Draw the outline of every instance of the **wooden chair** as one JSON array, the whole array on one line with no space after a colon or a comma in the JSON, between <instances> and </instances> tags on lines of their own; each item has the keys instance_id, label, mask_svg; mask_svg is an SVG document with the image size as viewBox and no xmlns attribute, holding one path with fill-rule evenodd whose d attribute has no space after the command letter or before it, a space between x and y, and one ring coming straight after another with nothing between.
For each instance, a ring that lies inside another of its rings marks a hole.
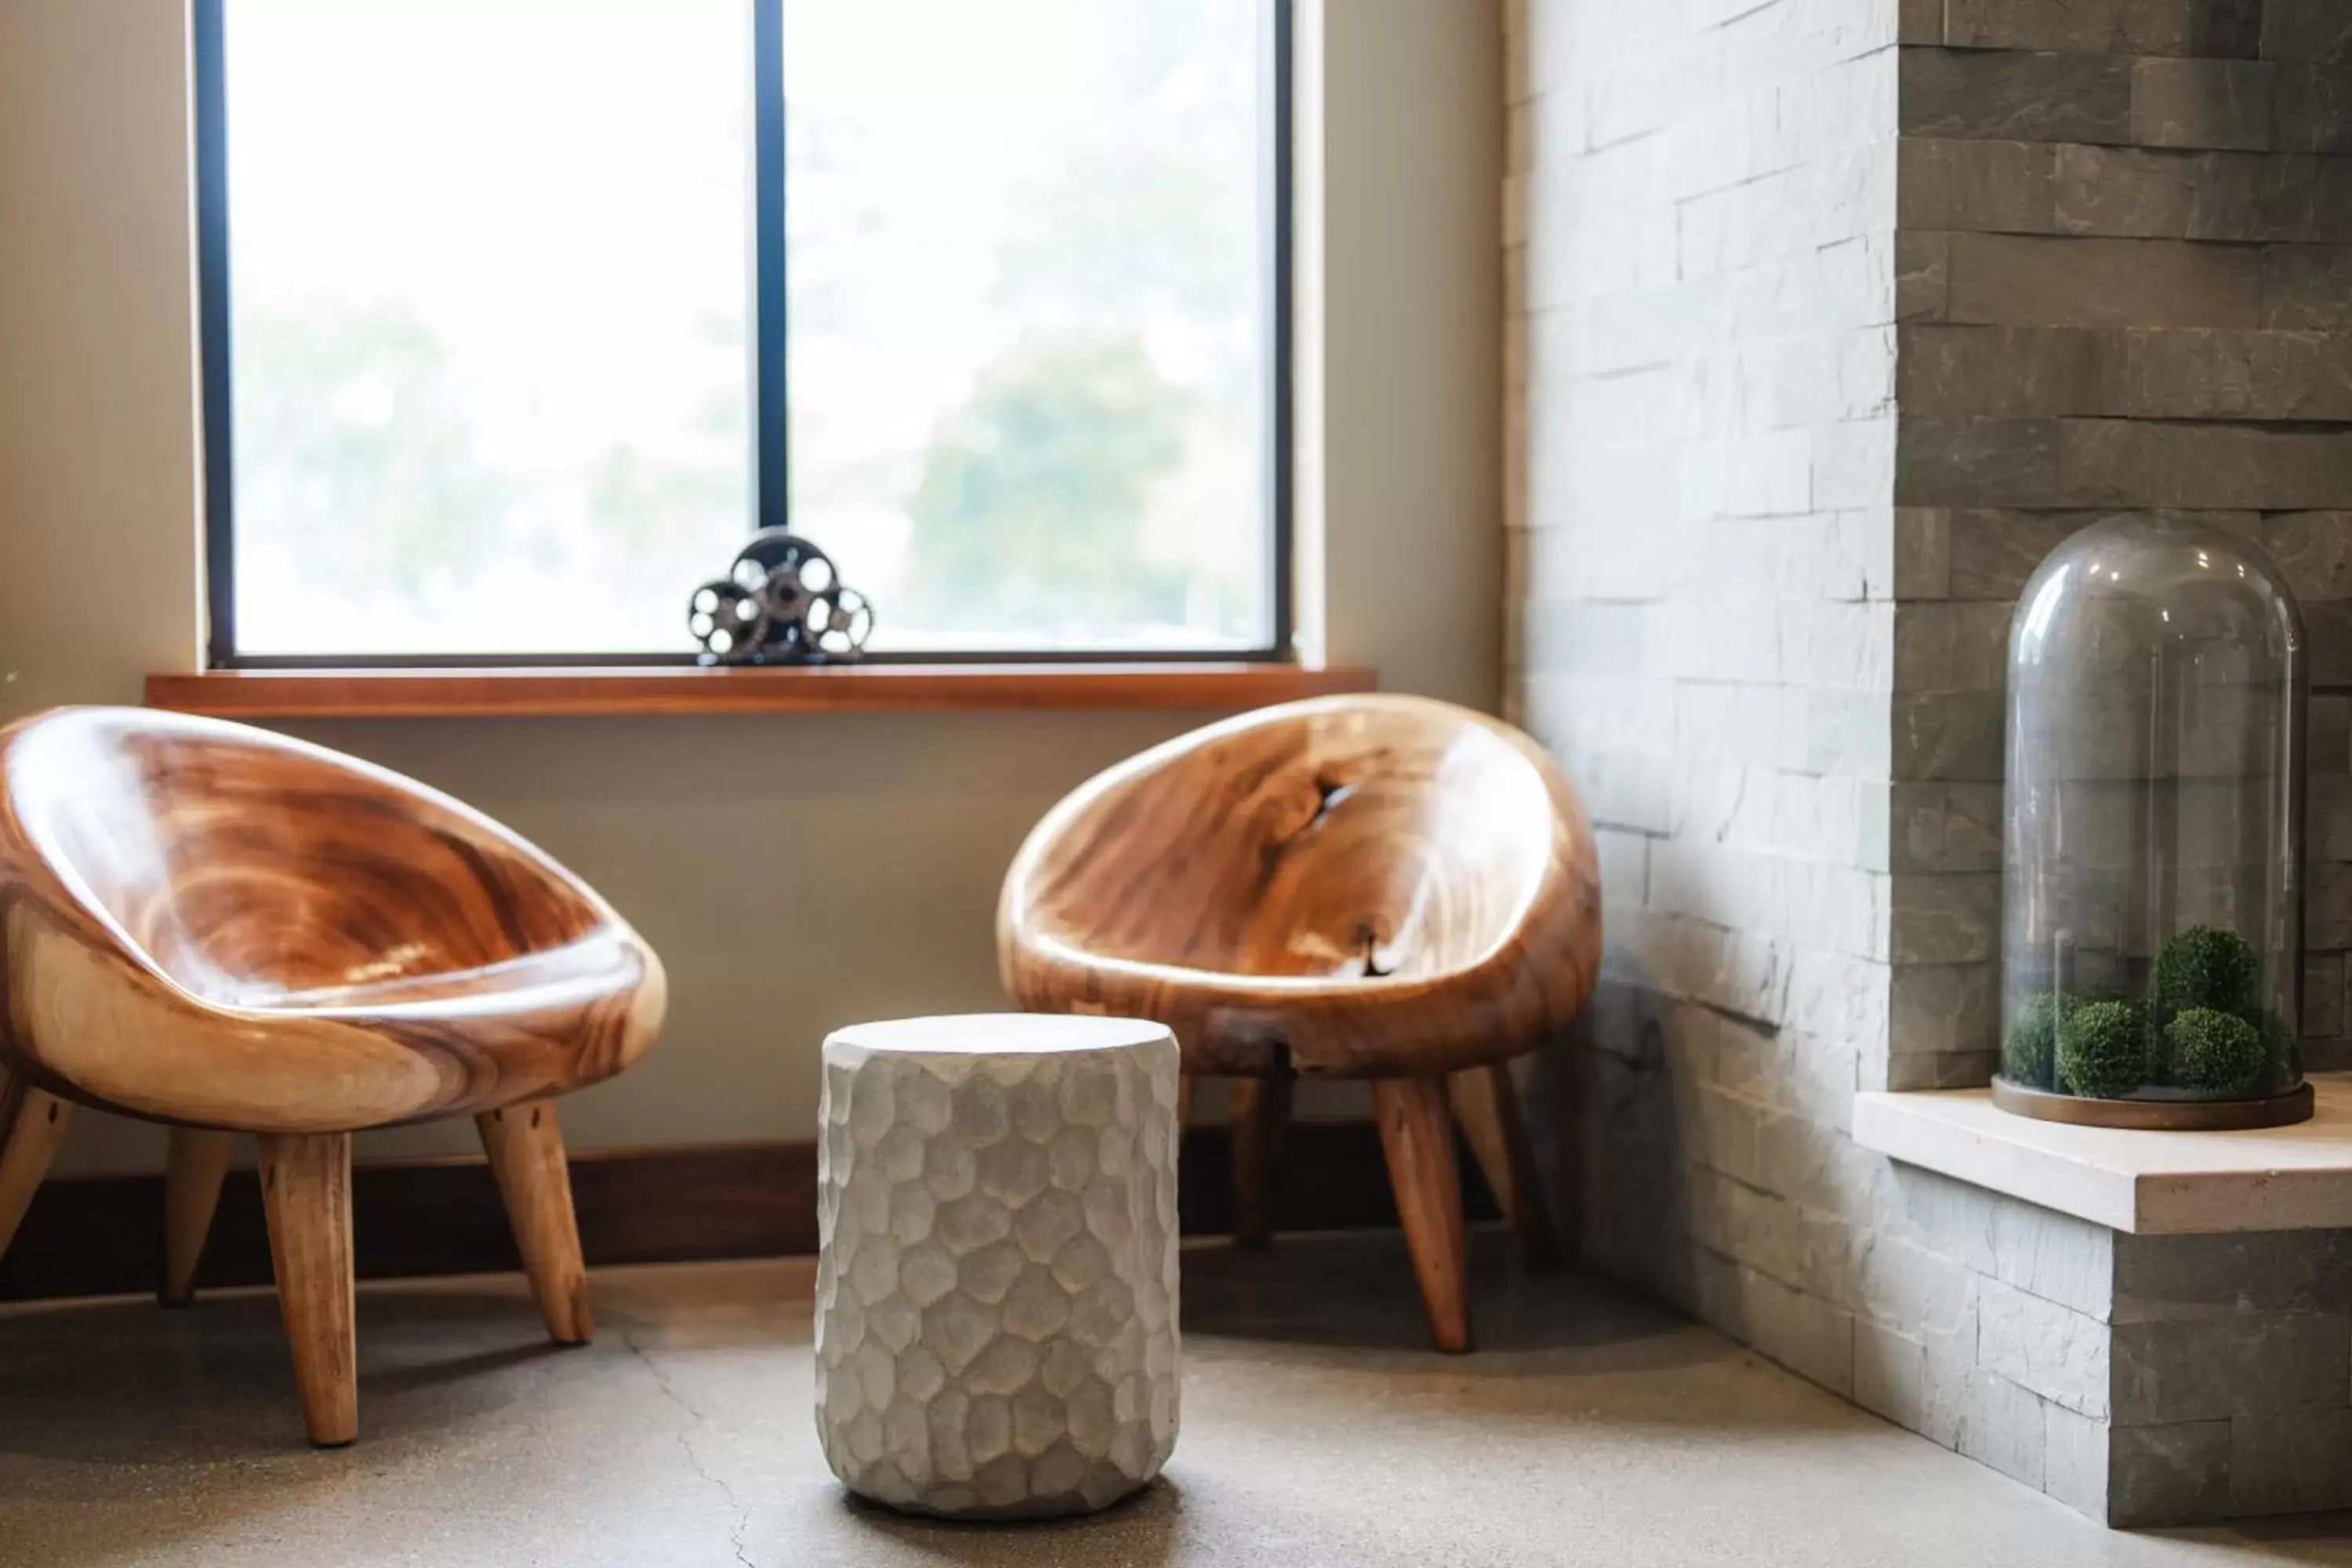
<instances>
[{"instance_id":1,"label":"wooden chair","mask_svg":"<svg viewBox=\"0 0 2352 1568\"><path fill-rule=\"evenodd\" d=\"M1265 709L1182 736L1098 775L1058 805L1033 831L1005 878L997 927L1005 986L1023 1008L1132 1016L1165 1023L1178 1035L1188 1073L1236 1077L1234 1149L1237 1240L1259 1243L1270 1233L1265 1187L1297 1076L1369 1079L1394 1193L1436 1343L1455 1352L1470 1346L1458 1177L1450 1117L1456 1119L1531 1258L1547 1262L1554 1247L1507 1062L1573 1020L1593 984L1601 944L1599 883L1588 823L1557 765L1520 731L1465 709L1405 696L1327 698Z\"/></svg>"},{"instance_id":2,"label":"wooden chair","mask_svg":"<svg viewBox=\"0 0 2352 1568\"><path fill-rule=\"evenodd\" d=\"M5 1249L77 1103L170 1124L163 1300L187 1301L236 1133L257 1133L274 1267L309 1436L323 1447L357 1436L350 1157L353 1130L474 1114L550 1334L563 1343L590 1338L590 1310L553 1096L619 1072L653 1043L665 1008L665 973L653 952L603 900L557 863L485 816L413 781L320 748L239 725L138 709L59 709L0 731L0 1250Z\"/></svg>"}]
</instances>

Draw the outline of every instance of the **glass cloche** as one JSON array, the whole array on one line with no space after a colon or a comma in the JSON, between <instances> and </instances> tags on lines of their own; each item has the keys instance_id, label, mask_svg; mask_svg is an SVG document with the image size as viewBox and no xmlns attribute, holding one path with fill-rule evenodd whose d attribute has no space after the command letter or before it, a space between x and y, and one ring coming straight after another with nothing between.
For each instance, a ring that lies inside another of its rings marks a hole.
<instances>
[{"instance_id":1,"label":"glass cloche","mask_svg":"<svg viewBox=\"0 0 2352 1568\"><path fill-rule=\"evenodd\" d=\"M2311 1112L2300 1053L2305 724L2309 661L2300 612L2278 570L2250 537L2179 517L2125 516L2078 531L2047 556L2026 586L2011 623L2008 702L2001 1068L1993 1096L2006 1110L2054 1120L2137 1127L2243 1127L2300 1121Z\"/></svg>"}]
</instances>

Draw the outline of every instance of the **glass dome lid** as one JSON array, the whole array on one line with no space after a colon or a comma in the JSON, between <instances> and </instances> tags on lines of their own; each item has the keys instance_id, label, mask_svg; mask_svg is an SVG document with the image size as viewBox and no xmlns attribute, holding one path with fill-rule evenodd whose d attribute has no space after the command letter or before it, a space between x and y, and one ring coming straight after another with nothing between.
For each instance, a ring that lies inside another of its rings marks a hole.
<instances>
[{"instance_id":1,"label":"glass dome lid","mask_svg":"<svg viewBox=\"0 0 2352 1568\"><path fill-rule=\"evenodd\" d=\"M2005 1109L2052 1119L2137 1126L2249 1126L2299 1120L2310 1113L2300 1056L2304 784L2307 658L2300 610L2277 568L2252 538L2189 517L2130 514L2080 530L2051 552L2028 583L2012 620L2008 687L2001 1068L1993 1093Z\"/></svg>"}]
</instances>

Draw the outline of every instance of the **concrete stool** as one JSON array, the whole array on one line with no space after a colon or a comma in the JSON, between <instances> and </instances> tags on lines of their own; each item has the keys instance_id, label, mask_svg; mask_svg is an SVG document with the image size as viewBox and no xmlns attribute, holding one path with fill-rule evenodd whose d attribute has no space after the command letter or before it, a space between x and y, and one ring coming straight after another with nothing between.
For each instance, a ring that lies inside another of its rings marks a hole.
<instances>
[{"instance_id":1,"label":"concrete stool","mask_svg":"<svg viewBox=\"0 0 2352 1568\"><path fill-rule=\"evenodd\" d=\"M827 1462L852 1492L905 1511L968 1519L1041 1518L1095 1510L1150 1482L1169 1457L1178 1431L1176 1110L1180 1051L1160 1024L1103 1017L982 1015L860 1025L835 1031L824 1044L815 1350L817 1423Z\"/></svg>"}]
</instances>

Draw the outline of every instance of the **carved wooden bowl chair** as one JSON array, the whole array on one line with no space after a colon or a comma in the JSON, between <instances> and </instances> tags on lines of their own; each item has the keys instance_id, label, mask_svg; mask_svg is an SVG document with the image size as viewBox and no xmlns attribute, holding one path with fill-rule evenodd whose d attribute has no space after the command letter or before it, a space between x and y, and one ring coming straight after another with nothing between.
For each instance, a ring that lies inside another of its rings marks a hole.
<instances>
[{"instance_id":1,"label":"carved wooden bowl chair","mask_svg":"<svg viewBox=\"0 0 2352 1568\"><path fill-rule=\"evenodd\" d=\"M322 1447L350 1443L357 1433L351 1194L351 1132L460 1114L475 1116L548 1330L558 1342L586 1342L592 1323L554 1096L617 1073L653 1043L665 1007L665 974L654 953L604 900L544 854L478 813L415 782L323 749L239 725L135 709L60 709L0 731L0 1251L19 1222L76 1103L170 1124L162 1300L187 1302L236 1133L257 1134L273 1263L309 1436Z\"/></svg>"},{"instance_id":2,"label":"carved wooden bowl chair","mask_svg":"<svg viewBox=\"0 0 2352 1568\"><path fill-rule=\"evenodd\" d=\"M1599 883L1587 820L1556 764L1517 730L1465 709L1402 695L1324 699L1268 708L1181 737L1099 774L1058 805L1034 830L1007 874L999 910L1000 960L1007 989L1024 1008L1133 1016L1166 1023L1181 1040L1187 1075L1234 1076L1235 1239L1261 1245L1270 1232L1266 1188L1297 1076L1369 1079L1394 1194L1435 1341L1447 1351L1469 1348L1461 1206L1452 1123L1456 1119L1532 1263L1550 1262L1553 1243L1507 1063L1575 1018L1593 984L1601 941Z\"/></svg>"}]
</instances>

